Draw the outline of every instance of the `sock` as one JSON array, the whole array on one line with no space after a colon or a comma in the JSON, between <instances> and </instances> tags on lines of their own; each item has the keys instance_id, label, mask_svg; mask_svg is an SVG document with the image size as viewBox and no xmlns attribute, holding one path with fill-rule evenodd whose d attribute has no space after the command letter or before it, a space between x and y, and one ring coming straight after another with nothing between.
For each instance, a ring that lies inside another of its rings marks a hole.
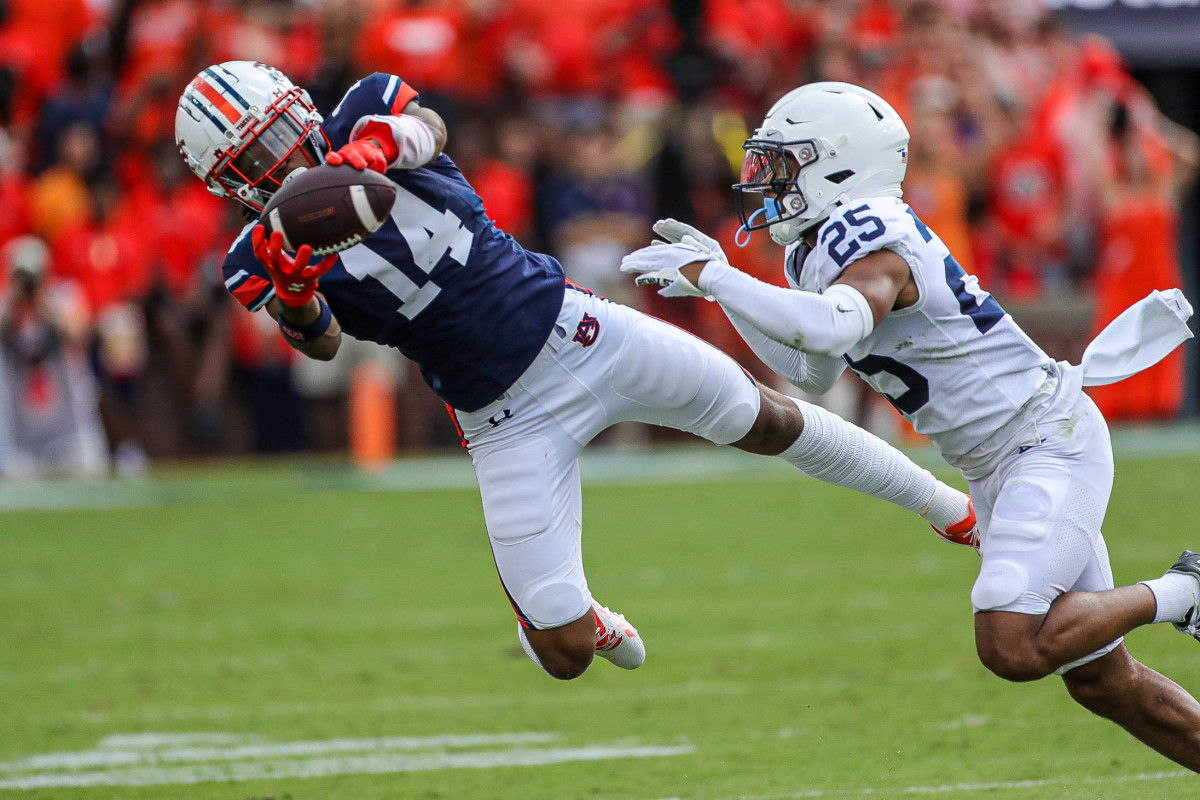
<instances>
[{"instance_id":1,"label":"sock","mask_svg":"<svg viewBox=\"0 0 1200 800\"><path fill-rule=\"evenodd\" d=\"M828 483L850 488L916 512L937 528L943 530L965 519L968 514L967 496L937 480L929 471L919 467L895 448L868 432L817 406L792 398L804 417L804 429L799 438L779 456L806 474Z\"/></svg>"},{"instance_id":2,"label":"sock","mask_svg":"<svg viewBox=\"0 0 1200 800\"><path fill-rule=\"evenodd\" d=\"M1178 573L1168 572L1160 578L1139 582L1151 589L1156 601L1156 612L1153 622L1184 622L1188 611L1200 604L1200 584L1191 576Z\"/></svg>"},{"instance_id":3,"label":"sock","mask_svg":"<svg viewBox=\"0 0 1200 800\"><path fill-rule=\"evenodd\" d=\"M935 485L934 494L924 509L916 510L916 513L935 527L942 531L966 519L969 513L968 496L961 492L935 479Z\"/></svg>"},{"instance_id":4,"label":"sock","mask_svg":"<svg viewBox=\"0 0 1200 800\"><path fill-rule=\"evenodd\" d=\"M518 622L518 637L523 650L530 659L541 668L545 670L540 661L535 651L529 642L522 625Z\"/></svg>"}]
</instances>

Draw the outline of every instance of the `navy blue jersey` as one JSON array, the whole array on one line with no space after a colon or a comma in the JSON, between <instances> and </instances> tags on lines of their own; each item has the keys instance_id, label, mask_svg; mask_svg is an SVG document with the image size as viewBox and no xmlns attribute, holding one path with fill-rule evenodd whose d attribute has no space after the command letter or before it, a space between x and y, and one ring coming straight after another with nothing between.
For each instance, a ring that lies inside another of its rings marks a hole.
<instances>
[{"instance_id":1,"label":"navy blue jersey","mask_svg":"<svg viewBox=\"0 0 1200 800\"><path fill-rule=\"evenodd\" d=\"M396 201L384 225L362 243L339 253L336 266L320 279L320 289L343 330L353 337L395 347L418 364L426 381L441 398L457 409L473 412L499 398L527 368L547 340L562 305L565 283L562 266L550 256L525 251L514 239L497 228L484 211L481 200L452 161L443 154L428 165L414 170L390 170L387 176L399 186ZM351 88L323 125L333 150L345 146L355 123L364 116L399 113L416 94L396 76L376 72ZM268 274L254 256L249 234L254 222L241 232L222 265L227 289L251 311L261 309L274 294Z\"/></svg>"}]
</instances>

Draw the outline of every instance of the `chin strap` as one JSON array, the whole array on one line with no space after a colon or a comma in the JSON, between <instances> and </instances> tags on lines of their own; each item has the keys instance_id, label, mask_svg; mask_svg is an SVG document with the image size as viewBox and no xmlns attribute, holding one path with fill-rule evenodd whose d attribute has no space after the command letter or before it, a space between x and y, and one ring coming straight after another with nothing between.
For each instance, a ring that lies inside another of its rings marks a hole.
<instances>
[{"instance_id":1,"label":"chin strap","mask_svg":"<svg viewBox=\"0 0 1200 800\"><path fill-rule=\"evenodd\" d=\"M735 245L740 248L746 247L749 243L753 232L750 228L760 216L766 213L767 210L765 206L752 213L748 220L739 228L735 234ZM741 234L745 234L744 240Z\"/></svg>"}]
</instances>

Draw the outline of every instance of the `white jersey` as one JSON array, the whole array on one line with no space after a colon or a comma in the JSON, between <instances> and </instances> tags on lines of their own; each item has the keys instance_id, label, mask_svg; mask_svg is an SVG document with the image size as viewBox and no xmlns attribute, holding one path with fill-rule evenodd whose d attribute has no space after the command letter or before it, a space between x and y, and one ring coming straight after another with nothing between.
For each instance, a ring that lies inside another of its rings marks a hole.
<instances>
[{"instance_id":1,"label":"white jersey","mask_svg":"<svg viewBox=\"0 0 1200 800\"><path fill-rule=\"evenodd\" d=\"M844 356L851 369L886 397L917 429L933 441L947 460L970 478L987 473L1002 455L1026 442L1021 440L1040 411L1048 406L1059 383L1057 367L971 275L966 274L941 240L898 198L875 198L839 207L822 226L812 252L803 244L788 248L786 274L793 288L820 293L836 281L848 265L874 251L890 249L908 261L920 297L912 307L893 311L865 338Z\"/></svg>"}]
</instances>

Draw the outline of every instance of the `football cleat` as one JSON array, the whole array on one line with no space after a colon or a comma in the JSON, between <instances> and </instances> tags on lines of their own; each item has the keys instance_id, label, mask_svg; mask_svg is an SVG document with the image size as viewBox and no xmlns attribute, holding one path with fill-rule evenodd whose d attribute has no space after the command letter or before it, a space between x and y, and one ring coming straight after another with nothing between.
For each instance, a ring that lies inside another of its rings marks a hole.
<instances>
[{"instance_id":1,"label":"football cleat","mask_svg":"<svg viewBox=\"0 0 1200 800\"><path fill-rule=\"evenodd\" d=\"M931 525L933 529L942 539L953 544L970 547L978 551L980 544L980 534L972 501L968 497L968 516L943 531Z\"/></svg>"},{"instance_id":2,"label":"football cleat","mask_svg":"<svg viewBox=\"0 0 1200 800\"><path fill-rule=\"evenodd\" d=\"M622 615L600 605L593 599L593 605L596 627L596 654L610 661L620 668L631 670L641 666L645 659L645 646L636 629L632 627Z\"/></svg>"},{"instance_id":3,"label":"football cleat","mask_svg":"<svg viewBox=\"0 0 1200 800\"><path fill-rule=\"evenodd\" d=\"M1176 573L1191 577L1200 585L1200 554L1186 549L1173 566L1167 570L1167 573ZM1188 609L1182 622L1172 622L1173 626L1180 632L1200 640L1200 604L1194 604Z\"/></svg>"}]
</instances>

